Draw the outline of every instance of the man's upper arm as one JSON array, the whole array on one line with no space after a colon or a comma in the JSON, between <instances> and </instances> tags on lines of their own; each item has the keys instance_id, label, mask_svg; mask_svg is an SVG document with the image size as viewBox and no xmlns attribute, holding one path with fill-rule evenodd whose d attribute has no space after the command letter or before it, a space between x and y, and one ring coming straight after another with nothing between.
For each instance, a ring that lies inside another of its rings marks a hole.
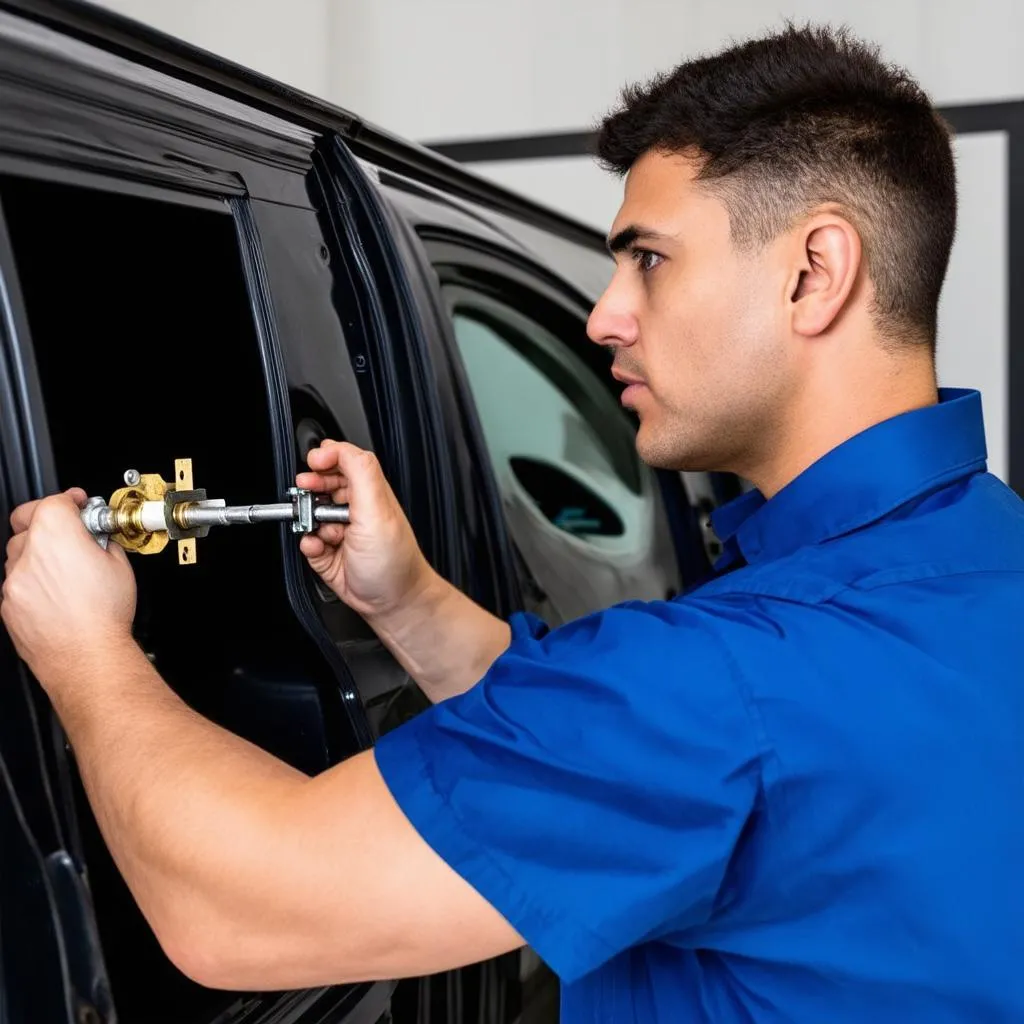
<instances>
[{"instance_id":1,"label":"man's upper arm","mask_svg":"<svg viewBox=\"0 0 1024 1024\"><path fill-rule=\"evenodd\" d=\"M522 616L515 621L512 644L475 688L428 711L379 741L375 762L394 800L383 817L390 824L380 834L400 836L408 864L370 840L387 869L381 895L410 947L403 953L419 965L427 957L435 969L493 955L525 939L564 979L578 978L629 946L667 932L698 926L709 917L735 844L753 806L759 786L760 760L746 708L730 672L723 624L712 611L681 603L628 604L590 616L550 633ZM433 862L403 830L412 826L448 867ZM481 896L479 903L445 873L454 872ZM387 876L401 882L394 900L387 894ZM411 872L430 870L419 890ZM391 904L411 897L410 910ZM391 821L398 812L410 826Z\"/></svg>"},{"instance_id":2,"label":"man's upper arm","mask_svg":"<svg viewBox=\"0 0 1024 1024\"><path fill-rule=\"evenodd\" d=\"M251 900L252 914L216 943L237 948L210 983L237 988L287 988L432 973L501 954L527 941L561 977L571 982L637 942L701 925L710 916L734 846L757 796L760 763L746 709L726 666L720 622L708 611L681 604L633 604L586 617L550 633L522 616L513 622L513 642L476 687L429 710L382 738L376 747L299 786L278 814L259 862L277 865L271 878L264 870Z\"/></svg>"},{"instance_id":3,"label":"man's upper arm","mask_svg":"<svg viewBox=\"0 0 1024 1024\"><path fill-rule=\"evenodd\" d=\"M232 861L240 867L211 901L196 904L202 909L175 938L183 969L196 980L211 987L239 990L284 990L429 974L498 955L523 945L523 940L501 915L426 844L397 805L383 781L371 751L366 751L322 774L289 787L273 808L262 798L254 803L267 827L260 830L262 848L237 851Z\"/></svg>"},{"instance_id":4,"label":"man's upper arm","mask_svg":"<svg viewBox=\"0 0 1024 1024\"><path fill-rule=\"evenodd\" d=\"M321 819L308 833L320 837L320 849L308 861L317 870L323 863L332 881L324 880L318 905L322 906L322 937L307 954L322 960L324 978L337 977L338 967L350 981L424 975L491 958L524 945L524 941L510 924L424 841L394 800L381 775L372 751L367 751L314 780L307 800L308 813ZM345 822L331 820L331 808L342 808L353 817ZM337 901L335 914L329 902L331 895ZM324 949L323 937L328 938L331 949Z\"/></svg>"}]
</instances>

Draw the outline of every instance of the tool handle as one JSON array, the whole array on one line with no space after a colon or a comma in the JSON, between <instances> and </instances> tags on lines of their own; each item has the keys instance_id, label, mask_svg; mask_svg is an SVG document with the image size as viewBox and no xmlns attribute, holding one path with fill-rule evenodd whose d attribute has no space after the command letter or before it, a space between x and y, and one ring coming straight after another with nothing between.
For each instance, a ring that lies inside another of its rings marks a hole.
<instances>
[{"instance_id":1,"label":"tool handle","mask_svg":"<svg viewBox=\"0 0 1024 1024\"><path fill-rule=\"evenodd\" d=\"M350 508L348 504L331 505L327 504L314 506L314 518L317 523L339 523L347 525L350 521Z\"/></svg>"}]
</instances>

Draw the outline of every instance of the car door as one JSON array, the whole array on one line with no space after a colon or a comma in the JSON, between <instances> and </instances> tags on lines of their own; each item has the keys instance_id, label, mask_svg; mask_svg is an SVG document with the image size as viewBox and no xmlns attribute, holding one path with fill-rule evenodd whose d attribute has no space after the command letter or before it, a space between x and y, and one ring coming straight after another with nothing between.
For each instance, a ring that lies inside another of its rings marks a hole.
<instances>
[{"instance_id":1,"label":"car door","mask_svg":"<svg viewBox=\"0 0 1024 1024\"><path fill-rule=\"evenodd\" d=\"M5 632L0 633L0 776L0 1021L46 1020L76 1022L96 1011L103 1020L109 1014L110 998L101 952L95 942L88 900L69 851L75 841L60 813L53 780L54 749L50 744L48 709ZM19 304L16 289L3 281L0 323L0 544L5 548L10 535L9 515L14 506L29 499L41 475L39 460L31 457L32 440L19 398L18 379L25 374L10 343L13 309ZM6 234L0 222L0 262L9 248ZM91 932L85 937L75 927L84 922Z\"/></svg>"},{"instance_id":2,"label":"car door","mask_svg":"<svg viewBox=\"0 0 1024 1024\"><path fill-rule=\"evenodd\" d=\"M429 408L412 402L409 415L427 417L411 441L404 437L407 381L387 363L384 340L391 329L376 276L388 255L363 227L371 198L341 172L345 150L331 132L315 133L0 13L0 65L13 85L0 112L0 271L4 300L3 362L10 394L3 416L4 515L17 502L75 484L107 498L128 469L172 477L178 459L192 459L195 485L233 504L280 500L308 448L326 434L378 449L427 551L447 570L446 528L434 518L441 459L424 472L421 447L430 437ZM286 527L230 528L199 541L187 566L168 553L132 556L140 592L135 637L167 681L198 711L311 774L372 743L375 707L408 684L361 622L317 586ZM25 693L5 692L10 714L0 732L0 793L4 852L21 858L11 886L36 885L34 975L19 970L15 985L24 1005L47 996L81 1020L133 1022L375 1021L385 1009L392 986L386 983L291 993L228 993L204 989L182 976L163 955L106 851L58 723L4 636L0 654ZM339 244L314 165L323 168L347 207L363 218ZM49 1012L24 1019L61 1019Z\"/></svg>"}]
</instances>

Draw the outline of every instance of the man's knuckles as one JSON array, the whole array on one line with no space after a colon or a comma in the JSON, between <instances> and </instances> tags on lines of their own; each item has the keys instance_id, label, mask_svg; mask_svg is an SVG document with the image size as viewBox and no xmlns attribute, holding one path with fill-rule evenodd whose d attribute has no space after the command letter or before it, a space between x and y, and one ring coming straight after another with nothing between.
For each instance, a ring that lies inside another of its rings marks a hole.
<instances>
[{"instance_id":1,"label":"man's knuckles","mask_svg":"<svg viewBox=\"0 0 1024 1024\"><path fill-rule=\"evenodd\" d=\"M27 524L27 531L29 536L38 535L44 533L51 533L55 528L59 528L61 518L59 506L55 506L52 499L47 498L40 501Z\"/></svg>"},{"instance_id":2,"label":"man's knuckles","mask_svg":"<svg viewBox=\"0 0 1024 1024\"><path fill-rule=\"evenodd\" d=\"M74 502L67 495L55 495L41 500L33 520L49 527L65 524L78 515L78 509Z\"/></svg>"},{"instance_id":3,"label":"man's knuckles","mask_svg":"<svg viewBox=\"0 0 1024 1024\"><path fill-rule=\"evenodd\" d=\"M9 613L21 607L26 595L26 586L24 574L15 568L10 571L5 577L2 587L3 604Z\"/></svg>"}]
</instances>

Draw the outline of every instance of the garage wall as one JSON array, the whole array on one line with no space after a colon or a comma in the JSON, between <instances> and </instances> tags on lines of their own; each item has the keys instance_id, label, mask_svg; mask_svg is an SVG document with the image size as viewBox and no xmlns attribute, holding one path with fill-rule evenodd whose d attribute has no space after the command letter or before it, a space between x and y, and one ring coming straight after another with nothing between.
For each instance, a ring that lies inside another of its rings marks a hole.
<instances>
[{"instance_id":1,"label":"garage wall","mask_svg":"<svg viewBox=\"0 0 1024 1024\"><path fill-rule=\"evenodd\" d=\"M195 45L305 91L320 96L329 96L333 89L330 55L332 50L333 18L339 6L334 0L201 0L99 0L99 5L152 26Z\"/></svg>"},{"instance_id":2,"label":"garage wall","mask_svg":"<svg viewBox=\"0 0 1024 1024\"><path fill-rule=\"evenodd\" d=\"M409 137L436 140L587 128L612 102L620 86L694 55L781 23L784 17L848 24L853 30L883 45L886 55L909 68L942 105L1024 97L1024 5L1017 0L976 0L969 4L936 3L930 0L591 0L288 0L102 0L101 4L338 103Z\"/></svg>"},{"instance_id":3,"label":"garage wall","mask_svg":"<svg viewBox=\"0 0 1024 1024\"><path fill-rule=\"evenodd\" d=\"M692 56L781 23L784 17L847 24L855 31L881 44L891 59L908 67L941 104L1024 96L1024 5L1015 0L979 0L970 4L936 3L932 0L610 0L349 0L343 4L349 32L341 24L333 45L338 64L336 88L347 104L409 136L432 139L586 128L613 100L620 86Z\"/></svg>"},{"instance_id":4,"label":"garage wall","mask_svg":"<svg viewBox=\"0 0 1024 1024\"><path fill-rule=\"evenodd\" d=\"M1008 304L1008 135L1004 131L963 135L955 143L959 182L959 225L940 306L937 361L940 384L976 388L982 392L991 470L1005 480L1009 479L1010 410Z\"/></svg>"}]
</instances>

